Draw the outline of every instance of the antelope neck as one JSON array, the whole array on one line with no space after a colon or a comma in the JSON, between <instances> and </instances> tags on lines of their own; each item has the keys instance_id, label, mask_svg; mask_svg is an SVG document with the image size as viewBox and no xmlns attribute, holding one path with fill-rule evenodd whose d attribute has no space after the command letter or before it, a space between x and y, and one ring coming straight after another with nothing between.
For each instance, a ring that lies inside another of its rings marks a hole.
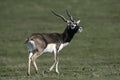
<instances>
[{"instance_id":1,"label":"antelope neck","mask_svg":"<svg viewBox=\"0 0 120 80\"><path fill-rule=\"evenodd\" d=\"M75 32L69 30L68 27L67 27L62 34L63 36L63 41L64 43L69 42L71 41L75 34Z\"/></svg>"}]
</instances>

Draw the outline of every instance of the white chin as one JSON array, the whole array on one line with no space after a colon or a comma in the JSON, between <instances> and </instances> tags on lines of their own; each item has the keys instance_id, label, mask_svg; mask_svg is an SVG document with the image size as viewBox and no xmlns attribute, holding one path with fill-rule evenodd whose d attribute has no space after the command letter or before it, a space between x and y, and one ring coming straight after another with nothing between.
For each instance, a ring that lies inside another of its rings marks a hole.
<instances>
[{"instance_id":1,"label":"white chin","mask_svg":"<svg viewBox=\"0 0 120 80\"><path fill-rule=\"evenodd\" d=\"M82 32L83 30L83 28L81 26L79 29L79 32Z\"/></svg>"}]
</instances>

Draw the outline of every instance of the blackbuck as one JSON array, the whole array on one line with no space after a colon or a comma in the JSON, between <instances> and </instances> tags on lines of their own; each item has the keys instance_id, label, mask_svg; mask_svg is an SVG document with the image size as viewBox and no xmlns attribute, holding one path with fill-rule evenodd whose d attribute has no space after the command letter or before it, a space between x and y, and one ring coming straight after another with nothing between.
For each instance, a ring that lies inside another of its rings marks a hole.
<instances>
[{"instance_id":1,"label":"blackbuck","mask_svg":"<svg viewBox=\"0 0 120 80\"><path fill-rule=\"evenodd\" d=\"M59 73L58 67L59 59L59 53L58 55L59 51L60 51L66 46L68 45L73 38L75 34L75 33L80 32L82 32L82 27L80 27L77 25L81 22L79 21L81 20L75 21L68 10L66 10L66 12L68 16L70 19L68 20L63 16L59 14L55 13L57 12L52 11L53 14L61 18L63 21L67 23L67 27L65 29L63 33L34 33L29 36L26 40L25 43L27 44L29 55L28 60L29 58L28 63L28 70L27 74L30 75L30 69L31 61L35 69L36 73L38 72L38 68L36 64L36 59L41 55L44 53L48 52L53 53L54 53L54 62L52 66L47 70L48 72L52 71L55 66L56 73L60 74Z\"/></svg>"}]
</instances>

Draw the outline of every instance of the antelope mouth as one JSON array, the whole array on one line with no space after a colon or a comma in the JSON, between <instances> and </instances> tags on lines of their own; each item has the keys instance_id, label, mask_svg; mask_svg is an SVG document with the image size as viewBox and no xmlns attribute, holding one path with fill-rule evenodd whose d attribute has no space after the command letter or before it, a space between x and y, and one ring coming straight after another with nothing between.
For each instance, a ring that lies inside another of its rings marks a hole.
<instances>
[{"instance_id":1,"label":"antelope mouth","mask_svg":"<svg viewBox=\"0 0 120 80\"><path fill-rule=\"evenodd\" d=\"M79 29L79 32L82 32L83 30L83 28L81 26Z\"/></svg>"}]
</instances>

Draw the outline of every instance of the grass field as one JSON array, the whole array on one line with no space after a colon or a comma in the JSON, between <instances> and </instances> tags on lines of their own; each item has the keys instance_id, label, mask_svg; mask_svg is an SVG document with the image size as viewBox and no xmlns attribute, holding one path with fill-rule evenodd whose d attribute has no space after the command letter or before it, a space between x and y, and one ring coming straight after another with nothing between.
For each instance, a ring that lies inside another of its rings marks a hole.
<instances>
[{"instance_id":1,"label":"grass field","mask_svg":"<svg viewBox=\"0 0 120 80\"><path fill-rule=\"evenodd\" d=\"M120 80L120 0L65 0L0 0L0 80ZM81 24L79 25L84 27L84 31L81 33L76 34L70 45L63 49L60 53L60 61L59 65L60 75L56 75L53 71L48 74L42 75L43 70L47 69L52 65L53 61L53 54L45 54L40 57L37 61L39 72L38 74L35 74L34 70L32 67L31 76L27 76L26 74L27 70L27 65L28 55L26 46L24 42L28 35L34 32L62 32L66 26L66 24L60 19L53 15L50 11L51 9L66 16L65 11L67 9L71 10L73 15L75 19L81 19Z\"/></svg>"}]
</instances>

